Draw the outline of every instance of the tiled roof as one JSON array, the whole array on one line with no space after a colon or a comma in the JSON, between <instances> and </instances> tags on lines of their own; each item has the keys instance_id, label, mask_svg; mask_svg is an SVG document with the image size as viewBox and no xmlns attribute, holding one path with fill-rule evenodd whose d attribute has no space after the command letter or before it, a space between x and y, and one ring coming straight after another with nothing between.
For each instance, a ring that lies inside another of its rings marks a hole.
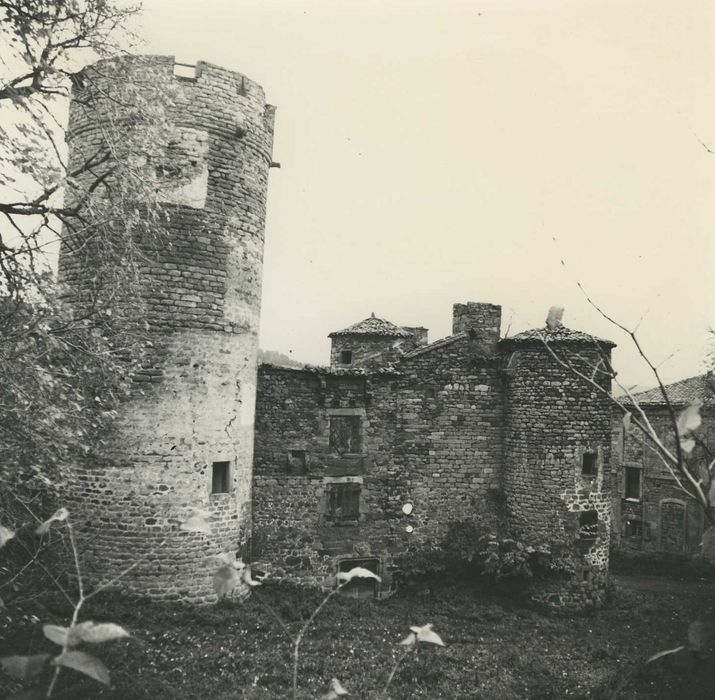
<instances>
[{"instance_id":1,"label":"tiled roof","mask_svg":"<svg viewBox=\"0 0 715 700\"><path fill-rule=\"evenodd\" d=\"M328 337L351 335L367 335L387 337L410 337L412 334L406 330L384 319L378 318L373 315L353 325L338 331L331 332Z\"/></svg>"},{"instance_id":2,"label":"tiled roof","mask_svg":"<svg viewBox=\"0 0 715 700\"><path fill-rule=\"evenodd\" d=\"M596 343L607 346L616 346L612 341L600 338L584 332L571 329L564 326L560 326L552 329L545 327L526 330L515 335L503 339L502 343L514 342L518 343L535 342L563 342Z\"/></svg>"},{"instance_id":3,"label":"tiled roof","mask_svg":"<svg viewBox=\"0 0 715 700\"><path fill-rule=\"evenodd\" d=\"M705 404L715 404L715 379L712 374L707 373L678 381L665 386L669 401L675 405L688 404L699 399ZM632 395L639 405L666 405L659 387Z\"/></svg>"},{"instance_id":4,"label":"tiled roof","mask_svg":"<svg viewBox=\"0 0 715 700\"><path fill-rule=\"evenodd\" d=\"M467 333L463 332L437 340L427 345L418 348L407 353L402 357L406 358L412 358L432 351L467 337Z\"/></svg>"},{"instance_id":5,"label":"tiled roof","mask_svg":"<svg viewBox=\"0 0 715 700\"><path fill-rule=\"evenodd\" d=\"M265 363L259 363L259 368L264 368L270 370L278 370L290 372L298 372L319 375L344 376L363 376L367 377L379 375L390 376L400 376L401 372L395 368L394 364L388 364L372 368L363 368L359 367L347 368L341 368L324 366L320 366L307 364L301 367L294 367L263 362Z\"/></svg>"}]
</instances>

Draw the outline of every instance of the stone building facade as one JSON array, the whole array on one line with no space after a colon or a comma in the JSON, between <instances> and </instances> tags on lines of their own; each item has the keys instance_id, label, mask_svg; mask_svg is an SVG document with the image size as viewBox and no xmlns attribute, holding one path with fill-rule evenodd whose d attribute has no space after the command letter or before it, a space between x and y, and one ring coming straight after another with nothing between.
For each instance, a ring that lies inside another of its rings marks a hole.
<instances>
[{"instance_id":1,"label":"stone building facade","mask_svg":"<svg viewBox=\"0 0 715 700\"><path fill-rule=\"evenodd\" d=\"M272 158L274 108L266 103L262 88L246 76L203 62L187 69L166 56L129 56L96 63L76 79L70 118L72 158L98 144L109 125L96 118L99 112L134 129L133 116L120 100L101 109L103 100L112 100L116 88L126 85L145 91L149 101L165 99L171 167L182 166L183 180L169 183L161 193L169 237L165 246L146 250L141 271L145 321L155 349L136 378L136 395L121 408L106 460L88 469L71 469L66 497L82 541L85 573L108 579L132 562L141 562L122 579L124 588L159 599L210 600L213 596L209 555L236 551L249 537L251 521L251 485L257 352L267 180ZM59 278L71 298L81 299L86 279L75 251L66 246L60 251ZM178 525L196 509L207 512L213 534L183 532ZM83 107L91 100L101 108L88 111Z\"/></svg>"},{"instance_id":2,"label":"stone building facade","mask_svg":"<svg viewBox=\"0 0 715 700\"><path fill-rule=\"evenodd\" d=\"M618 551L628 556L659 555L690 558L703 556L715 562L715 542L703 541L705 530L704 515L701 506L683 492L643 435L635 428L625 429L619 413L614 422L613 448L616 480L614 491L614 539ZM665 387L670 402L676 414L694 402L701 402L702 426L697 430L698 444L689 458L692 463L708 464L713 458L715 447L715 382L709 373L678 381ZM634 395L634 399L645 412L661 440L669 447L674 447L672 417L660 390L653 389Z\"/></svg>"},{"instance_id":3,"label":"stone building facade","mask_svg":"<svg viewBox=\"0 0 715 700\"><path fill-rule=\"evenodd\" d=\"M416 542L441 539L451 522L470 521L516 535L533 545L557 541L572 551L578 564L571 579L542 592L544 603L577 608L600 603L605 588L610 530L610 408L608 400L559 364L550 353L587 357L610 353L612 344L560 326L530 331L500 341L500 306L472 303L454 305L453 335L426 345L425 329L404 329L374 316L332 335L331 367L295 369L266 365L259 366L253 487L253 557L271 563L278 575L318 583L358 564L379 573L383 583L366 593L384 597L393 588L396 558Z\"/></svg>"},{"instance_id":4,"label":"stone building facade","mask_svg":"<svg viewBox=\"0 0 715 700\"><path fill-rule=\"evenodd\" d=\"M257 342L268 171L272 164L273 108L266 103L262 88L245 76L200 61L194 67L178 66L172 57L150 56L104 60L77 77L70 115L70 158L92 152L109 126L83 106L111 99L113 88L127 84L157 102L168 116L164 161L154 165L167 175L160 193L170 241L144 250L139 310L154 348L136 379L134 397L121 408L105 459L88 468L70 468L65 499L74 516L87 578L112 578L131 563L140 562L121 581L126 589L158 599L204 602L213 599L210 557L234 553L251 544L253 558L271 562L277 575L322 584L357 563L378 573L383 583L360 593L385 597L393 587L396 558L413 544L442 538L451 522L469 521L514 534L529 543L557 542L572 553L577 564L570 578L541 593L549 605L579 608L599 603L604 593L610 531L611 438L607 400L556 361L559 353L589 361L610 353L611 343L553 324L500 340L501 307L482 303L455 304L452 336L429 343L425 327L401 327L373 316L332 335L331 367L292 369L264 364L257 372ZM59 278L69 297L80 303L90 276L74 248L60 250ZM207 513L212 534L182 531L179 524L197 510ZM104 110L113 123L134 129L134 116L119 99ZM155 91L157 83L172 90Z\"/></svg>"}]
</instances>

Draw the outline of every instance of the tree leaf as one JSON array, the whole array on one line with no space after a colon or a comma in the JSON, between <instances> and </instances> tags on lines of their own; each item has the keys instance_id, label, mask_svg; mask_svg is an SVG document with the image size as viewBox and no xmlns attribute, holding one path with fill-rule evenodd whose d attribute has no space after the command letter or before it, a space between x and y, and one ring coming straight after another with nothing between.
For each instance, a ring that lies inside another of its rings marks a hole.
<instances>
[{"instance_id":1,"label":"tree leaf","mask_svg":"<svg viewBox=\"0 0 715 700\"><path fill-rule=\"evenodd\" d=\"M338 572L337 577L338 581L348 582L354 578L372 578L381 582L381 578L373 572L363 567L355 567L348 572Z\"/></svg>"},{"instance_id":2,"label":"tree leaf","mask_svg":"<svg viewBox=\"0 0 715 700\"><path fill-rule=\"evenodd\" d=\"M431 623L421 627L411 626L410 629L416 636L416 640L419 642L429 643L441 646L446 646L438 634L433 631Z\"/></svg>"},{"instance_id":3,"label":"tree leaf","mask_svg":"<svg viewBox=\"0 0 715 700\"><path fill-rule=\"evenodd\" d=\"M323 700L338 700L338 698L349 695L349 692L345 689L337 678L332 678L330 684L329 689L327 694L323 696Z\"/></svg>"},{"instance_id":4,"label":"tree leaf","mask_svg":"<svg viewBox=\"0 0 715 700\"><path fill-rule=\"evenodd\" d=\"M252 578L251 570L251 566L245 566L242 571L241 577L244 583L252 587L261 585L261 582Z\"/></svg>"},{"instance_id":5,"label":"tree leaf","mask_svg":"<svg viewBox=\"0 0 715 700\"><path fill-rule=\"evenodd\" d=\"M1 525L0 526L0 549L9 541L15 537L15 531Z\"/></svg>"},{"instance_id":6,"label":"tree leaf","mask_svg":"<svg viewBox=\"0 0 715 700\"><path fill-rule=\"evenodd\" d=\"M41 673L50 657L50 654L39 654L28 656L11 656L0 658L0 664L5 672L17 680L26 681L32 680L38 677Z\"/></svg>"},{"instance_id":7,"label":"tree leaf","mask_svg":"<svg viewBox=\"0 0 715 700\"><path fill-rule=\"evenodd\" d=\"M231 593L241 580L241 574L233 566L228 565L218 568L213 574L213 587L216 594L219 598L227 596Z\"/></svg>"},{"instance_id":8,"label":"tree leaf","mask_svg":"<svg viewBox=\"0 0 715 700\"><path fill-rule=\"evenodd\" d=\"M69 631L69 646L75 646L81 642L98 643L129 637L130 635L125 629L114 623L96 623L92 621L86 621L72 627Z\"/></svg>"},{"instance_id":9,"label":"tree leaf","mask_svg":"<svg viewBox=\"0 0 715 700\"><path fill-rule=\"evenodd\" d=\"M682 438L695 430L701 425L702 421L700 413L701 401L696 400L684 409L677 417L677 427L678 435Z\"/></svg>"},{"instance_id":10,"label":"tree leaf","mask_svg":"<svg viewBox=\"0 0 715 700\"><path fill-rule=\"evenodd\" d=\"M414 632L410 632L408 636L400 642L400 645L410 647L415 645L417 640L416 634Z\"/></svg>"},{"instance_id":11,"label":"tree leaf","mask_svg":"<svg viewBox=\"0 0 715 700\"><path fill-rule=\"evenodd\" d=\"M68 636L68 628L54 625L47 624L43 626L43 632L46 638L59 646L63 646L66 644Z\"/></svg>"},{"instance_id":12,"label":"tree leaf","mask_svg":"<svg viewBox=\"0 0 715 700\"><path fill-rule=\"evenodd\" d=\"M110 685L110 675L108 670L104 664L98 659L91 655L81 651L74 650L68 651L53 659L52 664L70 668L86 675L106 685Z\"/></svg>"},{"instance_id":13,"label":"tree leaf","mask_svg":"<svg viewBox=\"0 0 715 700\"><path fill-rule=\"evenodd\" d=\"M682 645L675 648L670 649L658 652L647 659L646 664L650 663L658 659L668 655L674 654L686 648Z\"/></svg>"},{"instance_id":14,"label":"tree leaf","mask_svg":"<svg viewBox=\"0 0 715 700\"><path fill-rule=\"evenodd\" d=\"M69 515L69 511L65 508L60 508L48 519L36 528L35 533L39 535L47 534L53 522L65 521Z\"/></svg>"},{"instance_id":15,"label":"tree leaf","mask_svg":"<svg viewBox=\"0 0 715 700\"><path fill-rule=\"evenodd\" d=\"M693 450L695 448L696 444L695 440L691 438L686 438L688 439L681 440L680 443L681 448L686 454L690 454Z\"/></svg>"}]
</instances>

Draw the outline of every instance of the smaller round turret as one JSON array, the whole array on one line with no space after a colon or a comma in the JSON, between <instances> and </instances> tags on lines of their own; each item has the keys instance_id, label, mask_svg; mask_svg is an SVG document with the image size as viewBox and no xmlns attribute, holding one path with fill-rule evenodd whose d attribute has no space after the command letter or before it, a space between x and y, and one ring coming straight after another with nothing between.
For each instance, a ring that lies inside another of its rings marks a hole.
<instances>
[{"instance_id":1,"label":"smaller round turret","mask_svg":"<svg viewBox=\"0 0 715 700\"><path fill-rule=\"evenodd\" d=\"M550 323L546 328L529 330L502 341L499 345L507 360L505 455L503 481L510 527L519 538L533 545L549 545L565 552L573 570L569 581L559 581L539 593L543 602L560 607L581 608L599 604L603 598L607 574L610 524L611 442L610 401L606 392L610 392L610 375L597 369L610 367L610 353L614 343L565 327L550 315ZM598 387L578 375L576 369L595 379Z\"/></svg>"}]
</instances>

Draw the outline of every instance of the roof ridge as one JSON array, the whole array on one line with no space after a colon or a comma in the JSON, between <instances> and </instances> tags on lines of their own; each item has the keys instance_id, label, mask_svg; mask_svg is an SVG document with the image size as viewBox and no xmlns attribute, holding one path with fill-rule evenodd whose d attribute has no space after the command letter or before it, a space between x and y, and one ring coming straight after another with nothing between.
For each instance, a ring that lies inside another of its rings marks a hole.
<instances>
[{"instance_id":1,"label":"roof ridge","mask_svg":"<svg viewBox=\"0 0 715 700\"><path fill-rule=\"evenodd\" d=\"M425 353L438 348L449 344L463 338L467 337L467 332L460 332L460 333L442 338L404 354L401 359L408 359Z\"/></svg>"}]
</instances>

